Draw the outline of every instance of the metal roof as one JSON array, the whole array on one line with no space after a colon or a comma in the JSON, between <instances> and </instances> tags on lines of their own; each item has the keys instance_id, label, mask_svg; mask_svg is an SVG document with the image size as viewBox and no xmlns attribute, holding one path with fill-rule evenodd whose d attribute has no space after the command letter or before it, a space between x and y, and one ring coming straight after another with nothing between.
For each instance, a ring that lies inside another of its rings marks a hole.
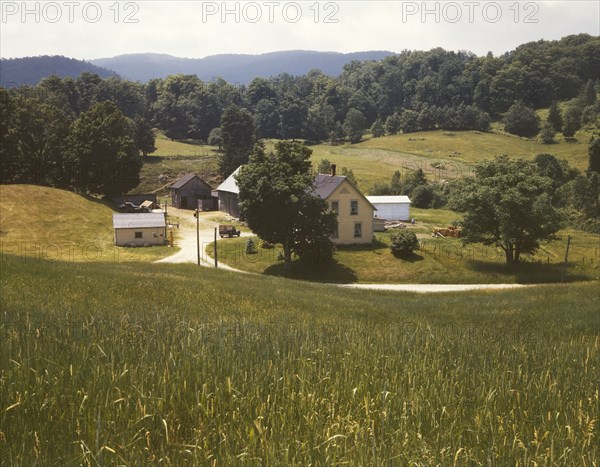
<instances>
[{"instance_id":1,"label":"metal roof","mask_svg":"<svg viewBox=\"0 0 600 467\"><path fill-rule=\"evenodd\" d=\"M113 213L113 228L117 229L138 228L164 228L166 225L164 213L161 212L153 213Z\"/></svg>"},{"instance_id":2,"label":"metal roof","mask_svg":"<svg viewBox=\"0 0 600 467\"><path fill-rule=\"evenodd\" d=\"M411 202L408 196L365 196L372 204L410 204Z\"/></svg>"},{"instance_id":3,"label":"metal roof","mask_svg":"<svg viewBox=\"0 0 600 467\"><path fill-rule=\"evenodd\" d=\"M238 174L241 167L238 167L215 191L222 191L237 194L239 194L239 189L236 179L235 181L235 176Z\"/></svg>"}]
</instances>

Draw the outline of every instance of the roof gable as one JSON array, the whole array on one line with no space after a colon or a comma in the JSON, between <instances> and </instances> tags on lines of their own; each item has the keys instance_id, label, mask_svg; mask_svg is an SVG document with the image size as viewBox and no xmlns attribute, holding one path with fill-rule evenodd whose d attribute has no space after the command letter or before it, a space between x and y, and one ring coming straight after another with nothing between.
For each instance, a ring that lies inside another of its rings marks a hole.
<instances>
[{"instance_id":1,"label":"roof gable","mask_svg":"<svg viewBox=\"0 0 600 467\"><path fill-rule=\"evenodd\" d=\"M335 176L323 174L318 174L315 178L314 190L315 194L325 200L327 200L335 190L345 182L375 210L377 210L365 195L345 176ZM350 193L347 187L343 187L339 192L345 194Z\"/></svg>"},{"instance_id":2,"label":"roof gable","mask_svg":"<svg viewBox=\"0 0 600 467\"><path fill-rule=\"evenodd\" d=\"M196 178L203 184L210 188L210 186L194 173L190 173L183 176L173 183L170 188L173 189L180 189L195 178Z\"/></svg>"},{"instance_id":3,"label":"roof gable","mask_svg":"<svg viewBox=\"0 0 600 467\"><path fill-rule=\"evenodd\" d=\"M241 166L240 166L220 185L217 187L216 191L222 191L237 194L239 194L239 188L235 176L239 173Z\"/></svg>"}]
</instances>

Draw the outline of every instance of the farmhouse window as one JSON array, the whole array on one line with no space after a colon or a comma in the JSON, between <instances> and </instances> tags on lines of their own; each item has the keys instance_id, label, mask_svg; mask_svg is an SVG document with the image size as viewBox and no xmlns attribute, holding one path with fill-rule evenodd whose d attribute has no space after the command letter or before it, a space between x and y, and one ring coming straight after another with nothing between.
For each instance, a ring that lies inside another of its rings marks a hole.
<instances>
[{"instance_id":1,"label":"farmhouse window","mask_svg":"<svg viewBox=\"0 0 600 467\"><path fill-rule=\"evenodd\" d=\"M142 239L143 237L143 232L135 232L135 239Z\"/></svg>"},{"instance_id":2,"label":"farmhouse window","mask_svg":"<svg viewBox=\"0 0 600 467\"><path fill-rule=\"evenodd\" d=\"M331 211L337 214L339 214L339 202L337 201L332 201L331 204Z\"/></svg>"},{"instance_id":3,"label":"farmhouse window","mask_svg":"<svg viewBox=\"0 0 600 467\"><path fill-rule=\"evenodd\" d=\"M358 215L358 201L354 200L353 199L350 203L350 214L353 215Z\"/></svg>"},{"instance_id":4,"label":"farmhouse window","mask_svg":"<svg viewBox=\"0 0 600 467\"><path fill-rule=\"evenodd\" d=\"M362 223L358 222L354 224L354 238L361 238L362 236Z\"/></svg>"}]
</instances>

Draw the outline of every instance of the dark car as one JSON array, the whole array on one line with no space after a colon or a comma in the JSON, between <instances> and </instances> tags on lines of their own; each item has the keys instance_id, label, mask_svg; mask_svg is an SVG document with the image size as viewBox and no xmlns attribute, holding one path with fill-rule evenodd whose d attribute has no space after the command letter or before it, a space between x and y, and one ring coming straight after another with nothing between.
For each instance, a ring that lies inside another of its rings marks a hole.
<instances>
[{"instance_id":1,"label":"dark car","mask_svg":"<svg viewBox=\"0 0 600 467\"><path fill-rule=\"evenodd\" d=\"M149 212L149 211L146 207L138 206L131 202L126 202L118 206L119 210L129 213L138 213Z\"/></svg>"}]
</instances>

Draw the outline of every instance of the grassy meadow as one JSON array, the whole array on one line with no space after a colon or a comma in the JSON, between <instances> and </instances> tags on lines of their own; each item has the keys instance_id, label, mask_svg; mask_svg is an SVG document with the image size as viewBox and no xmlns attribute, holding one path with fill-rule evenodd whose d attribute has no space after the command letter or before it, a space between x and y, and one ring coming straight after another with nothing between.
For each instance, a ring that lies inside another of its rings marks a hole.
<instances>
[{"instance_id":1,"label":"grassy meadow","mask_svg":"<svg viewBox=\"0 0 600 467\"><path fill-rule=\"evenodd\" d=\"M262 276L244 276L192 266L64 263L26 260L3 256L0 283L3 303L0 330L0 465L196 464L209 465L595 465L599 457L598 436L600 349L599 297L596 283L542 286L510 291L422 295L347 290Z\"/></svg>"},{"instance_id":2,"label":"grassy meadow","mask_svg":"<svg viewBox=\"0 0 600 467\"><path fill-rule=\"evenodd\" d=\"M72 192L42 186L24 185L0 185L0 255L12 255L33 258L71 262L86 262L109 261L122 262L153 261L174 254L178 249L163 246L156 246L145 248L132 248L118 247L114 245L114 231L112 227L112 219L113 209L100 199L81 196Z\"/></svg>"},{"instance_id":3,"label":"grassy meadow","mask_svg":"<svg viewBox=\"0 0 600 467\"><path fill-rule=\"evenodd\" d=\"M415 231L422 248L409 257L396 259L389 250L391 231L375 234L376 241L372 245L340 246L335 255L335 262L326 269L308 270L295 260L290 271L286 271L282 260L277 259L281 248L278 244L274 249L257 248L257 254L245 254L246 238L224 239L218 242L219 260L237 269L251 272L320 282L355 283L529 283L558 282L562 280L564 257L568 235L572 237L566 281L600 280L600 239L598 235L572 229L565 229L559 232L555 240L543 243L535 256L525 256L523 264L510 267L505 264L504 252L495 248L478 245L463 246L458 238L431 238L434 227L446 227L463 218L460 214L449 210L421 209L411 208L411 214L417 221L414 226L408 225L407 229ZM209 255L214 256L214 248L210 244L207 249Z\"/></svg>"}]
</instances>

